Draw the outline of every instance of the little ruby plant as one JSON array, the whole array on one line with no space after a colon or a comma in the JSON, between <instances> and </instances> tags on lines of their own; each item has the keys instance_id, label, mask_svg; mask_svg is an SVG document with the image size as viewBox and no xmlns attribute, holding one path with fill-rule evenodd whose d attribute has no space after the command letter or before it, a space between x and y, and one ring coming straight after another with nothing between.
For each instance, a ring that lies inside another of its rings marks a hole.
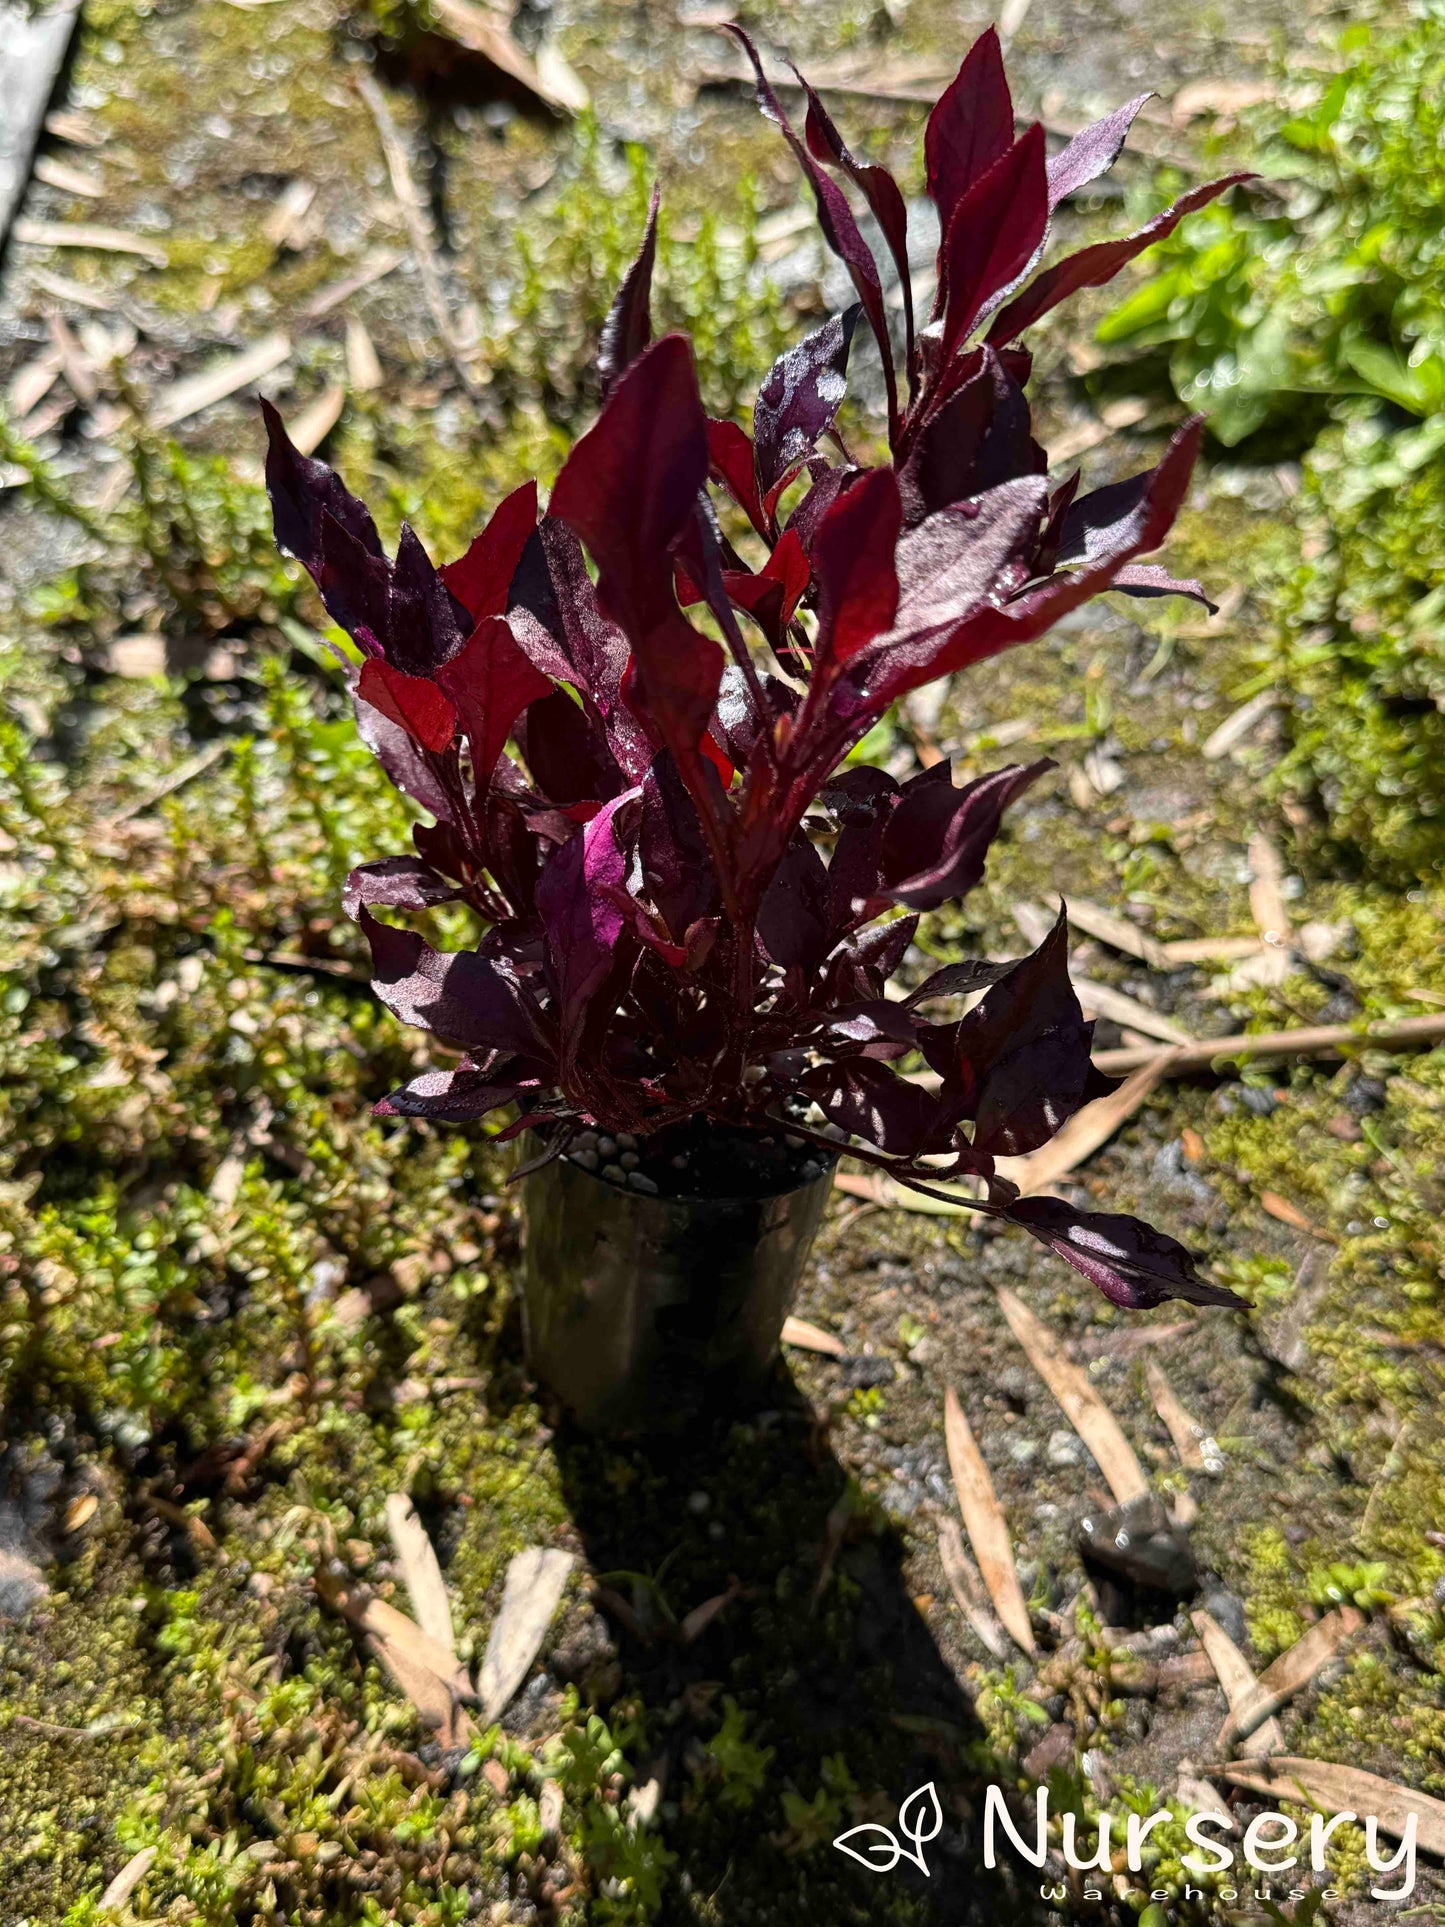
<instances>
[{"instance_id":1,"label":"little ruby plant","mask_svg":"<svg viewBox=\"0 0 1445 1927\"><path fill-rule=\"evenodd\" d=\"M845 759L889 707L911 690L1034 637L1101 590L1205 597L1140 557L1161 545L1185 497L1202 427L1187 422L1154 469L1081 495L1077 472L1052 489L1025 393L1031 362L1020 336L1075 289L1098 285L1240 175L1195 189L1136 233L1045 262L1053 208L1113 165L1144 95L1092 126L1051 159L1038 123L1018 137L996 34L981 36L926 124L926 181L942 230L932 312L923 326L911 307L905 201L889 173L855 159L811 87L801 138L789 122L745 33L731 28L813 193L825 241L848 267L859 301L780 357L757 394L751 431L704 414L686 337L651 338L649 296L658 203L606 324L599 355L602 412L569 457L541 514L534 482L508 496L462 558L437 569L409 527L389 560L369 514L327 466L299 455L270 407L268 475L278 541L310 571L328 612L363 652L352 678L359 728L390 777L432 817L413 829L415 852L361 865L346 895L371 944L377 994L394 1014L466 1052L455 1067L425 1073L378 1105L380 1112L462 1123L516 1105L505 1135L536 1127L554 1156L582 1129L631 1134L662 1150L706 1126L759 1138L787 1131L850 1151L916 1188L963 1173L984 1180L979 1209L1045 1242L1120 1306L1239 1302L1200 1278L1186 1249L1136 1219L1018 1195L994 1160L1037 1150L1085 1103L1114 1087L1091 1066L1091 1035L1068 976L1064 916L1036 952L1016 962L964 961L939 970L899 1001L884 995L924 913L976 886L1004 809L1051 765L1010 766L956 788L946 761L905 781ZM882 356L890 462L869 468L852 459L834 427L860 314ZM476 948L448 954L373 913L466 903L485 927ZM891 339L879 269L841 182L868 204L903 293L901 342ZM935 1078L912 1081L898 1066L921 1059ZM814 1105L835 1130L810 1131Z\"/></svg>"}]
</instances>

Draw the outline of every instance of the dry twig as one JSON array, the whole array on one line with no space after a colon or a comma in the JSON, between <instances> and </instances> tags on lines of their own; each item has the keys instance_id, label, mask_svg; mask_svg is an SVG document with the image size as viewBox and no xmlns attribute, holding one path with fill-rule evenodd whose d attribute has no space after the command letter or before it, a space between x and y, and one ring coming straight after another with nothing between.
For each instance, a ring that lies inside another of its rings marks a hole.
<instances>
[{"instance_id":1,"label":"dry twig","mask_svg":"<svg viewBox=\"0 0 1445 1927\"><path fill-rule=\"evenodd\" d=\"M797 1317L789 1316L784 1323L781 1336L783 1343L802 1349L834 1358L846 1358L848 1351L846 1344L835 1335Z\"/></svg>"},{"instance_id":2,"label":"dry twig","mask_svg":"<svg viewBox=\"0 0 1445 1927\"><path fill-rule=\"evenodd\" d=\"M1013 1292L999 1286L996 1293L1011 1330L1100 1468L1118 1504L1126 1505L1147 1495L1148 1487L1141 1465L1118 1424L1084 1372L1066 1357L1054 1337Z\"/></svg>"},{"instance_id":3,"label":"dry twig","mask_svg":"<svg viewBox=\"0 0 1445 1927\"><path fill-rule=\"evenodd\" d=\"M464 391L474 401L480 397L481 389L464 357L447 304L430 224L410 169L405 147L381 90L374 78L364 71L354 74L355 85L377 128L393 191L408 232L427 303L441 340Z\"/></svg>"},{"instance_id":4,"label":"dry twig","mask_svg":"<svg viewBox=\"0 0 1445 1927\"><path fill-rule=\"evenodd\" d=\"M1004 1630L989 1605L983 1582L978 1570L964 1548L957 1523L951 1518L945 1518L940 1525L938 1541L941 1565L956 1602L987 1651L1001 1663L1008 1658L1008 1649Z\"/></svg>"},{"instance_id":5,"label":"dry twig","mask_svg":"<svg viewBox=\"0 0 1445 1927\"><path fill-rule=\"evenodd\" d=\"M158 1856L159 1847L151 1846L138 1851L107 1885L99 1900L98 1911L103 1914L107 1911L119 1911L125 1907Z\"/></svg>"},{"instance_id":6,"label":"dry twig","mask_svg":"<svg viewBox=\"0 0 1445 1927\"><path fill-rule=\"evenodd\" d=\"M1445 1857L1445 1802L1369 1773L1336 1763L1292 1757L1278 1757L1242 1765L1225 1765L1217 1769L1221 1776L1242 1789L1300 1801L1330 1811L1373 1815L1383 1832L1402 1839L1411 1814L1416 1818L1418 1847L1436 1856Z\"/></svg>"},{"instance_id":7,"label":"dry twig","mask_svg":"<svg viewBox=\"0 0 1445 1927\"><path fill-rule=\"evenodd\" d=\"M1202 1040L1169 1053L1168 1071L1176 1075L1209 1068L1218 1060L1270 1056L1340 1056L1351 1048L1404 1049L1432 1046L1445 1038L1445 1014L1378 1022L1372 1024L1305 1027L1282 1031L1235 1034L1220 1038ZM1159 1054L1147 1046L1131 1046L1094 1053L1096 1067L1110 1074L1132 1071Z\"/></svg>"},{"instance_id":8,"label":"dry twig","mask_svg":"<svg viewBox=\"0 0 1445 1927\"><path fill-rule=\"evenodd\" d=\"M167 250L155 242L136 234L99 225L64 222L53 223L23 217L15 222L13 232L17 240L32 245L54 248L77 248L96 252L126 254L140 257L156 268L166 268L170 262Z\"/></svg>"},{"instance_id":9,"label":"dry twig","mask_svg":"<svg viewBox=\"0 0 1445 1927\"><path fill-rule=\"evenodd\" d=\"M1026 1602L1017 1577L1010 1534L987 1467L952 1385L945 1391L945 1434L950 1469L964 1520L988 1593L1006 1630L1023 1651L1033 1653L1035 1642Z\"/></svg>"},{"instance_id":10,"label":"dry twig","mask_svg":"<svg viewBox=\"0 0 1445 1927\"><path fill-rule=\"evenodd\" d=\"M1242 1697L1237 1706L1233 1704L1219 1735L1219 1746L1226 1755L1304 1688L1347 1640L1364 1626L1363 1614L1346 1605L1326 1615L1261 1674L1253 1693Z\"/></svg>"},{"instance_id":11,"label":"dry twig","mask_svg":"<svg viewBox=\"0 0 1445 1927\"><path fill-rule=\"evenodd\" d=\"M1187 1470L1217 1475L1223 1470L1223 1461L1213 1440L1199 1423L1184 1408L1159 1361L1151 1356L1145 1359L1144 1368L1145 1376L1156 1410L1169 1433L1182 1464Z\"/></svg>"},{"instance_id":12,"label":"dry twig","mask_svg":"<svg viewBox=\"0 0 1445 1927\"><path fill-rule=\"evenodd\" d=\"M572 1553L529 1546L511 1560L507 1572L501 1609L493 1626L479 1676L479 1687L486 1719L495 1720L515 1695L539 1650L575 1561Z\"/></svg>"},{"instance_id":13,"label":"dry twig","mask_svg":"<svg viewBox=\"0 0 1445 1927\"><path fill-rule=\"evenodd\" d=\"M292 353L291 341L284 333L276 332L204 372L175 382L156 396L148 412L149 425L157 429L171 428L277 369Z\"/></svg>"},{"instance_id":14,"label":"dry twig","mask_svg":"<svg viewBox=\"0 0 1445 1927\"><path fill-rule=\"evenodd\" d=\"M1211 1662L1232 1714L1238 1714L1254 1704L1259 1690L1259 1683L1247 1659L1229 1635L1207 1611L1200 1609L1191 1614L1192 1621ZM1241 1750L1253 1758L1261 1759L1280 1750L1284 1744L1282 1731L1274 1717L1267 1717L1242 1741Z\"/></svg>"},{"instance_id":15,"label":"dry twig","mask_svg":"<svg viewBox=\"0 0 1445 1927\"><path fill-rule=\"evenodd\" d=\"M387 1524L417 1620L424 1632L450 1653L455 1664L456 1656L450 1604L436 1552L409 1496L399 1493L389 1495L385 1507Z\"/></svg>"}]
</instances>

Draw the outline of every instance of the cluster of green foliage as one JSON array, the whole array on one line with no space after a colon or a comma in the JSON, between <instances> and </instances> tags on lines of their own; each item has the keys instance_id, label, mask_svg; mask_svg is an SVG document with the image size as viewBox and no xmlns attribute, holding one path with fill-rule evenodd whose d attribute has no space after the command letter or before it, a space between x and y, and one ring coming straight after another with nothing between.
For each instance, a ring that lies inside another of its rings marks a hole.
<instances>
[{"instance_id":1,"label":"cluster of green foliage","mask_svg":"<svg viewBox=\"0 0 1445 1927\"><path fill-rule=\"evenodd\" d=\"M505 280L491 353L504 393L541 406L550 420L580 431L598 403L593 356L605 316L640 243L656 170L655 158L640 145L627 145L620 164L591 114L582 115L570 155L536 217L516 229L517 267ZM653 320L656 333L681 328L691 337L701 392L711 413L732 415L751 398L778 354L797 338L800 322L763 271L756 234L760 206L757 182L749 173L737 182L728 219L709 207L679 215L664 180L659 214Z\"/></svg>"},{"instance_id":2,"label":"cluster of green foliage","mask_svg":"<svg viewBox=\"0 0 1445 1927\"><path fill-rule=\"evenodd\" d=\"M1338 40L1339 71L1314 78L1310 106L1262 126L1253 164L1263 178L1263 192L1213 204L1193 216L1155 250L1150 279L1101 323L1098 340L1139 350L1167 349L1172 380L1180 397L1209 412L1214 436L1232 446L1267 424L1286 429L1298 415L1301 396L1381 399L1420 419L1445 410L1445 6L1426 0L1407 29L1391 33L1363 20L1349 27ZM1283 84L1299 87L1297 67Z\"/></svg>"},{"instance_id":3,"label":"cluster of green foliage","mask_svg":"<svg viewBox=\"0 0 1445 1927\"><path fill-rule=\"evenodd\" d=\"M1428 872L1440 863L1445 829L1445 654L1440 643L1445 563L1445 8L1426 0L1405 28L1357 22L1339 39L1339 71L1314 79L1310 106L1261 126L1256 164L1269 190L1197 213L1155 251L1152 277L1100 325L1103 343L1165 358L1179 396L1209 412L1214 435L1262 454L1297 451L1301 429L1315 438L1305 455L1299 521L1304 540L1300 565L1279 584L1279 647L1273 667L1293 709L1293 746L1281 778L1322 797L1338 847L1364 847L1400 874Z\"/></svg>"},{"instance_id":4,"label":"cluster of green foliage","mask_svg":"<svg viewBox=\"0 0 1445 1927\"><path fill-rule=\"evenodd\" d=\"M1276 660L1292 713L1291 749L1279 772L1282 782L1318 793L1328 814L1336 850L1362 852L1376 869L1399 880L1439 874L1445 859L1445 656L1440 619L1445 612L1445 413L1403 428L1380 410L1356 405L1327 427L1306 460L1298 516L1303 545L1299 562L1279 585Z\"/></svg>"},{"instance_id":5,"label":"cluster of green foliage","mask_svg":"<svg viewBox=\"0 0 1445 1927\"><path fill-rule=\"evenodd\" d=\"M187 723L182 682L104 680L12 641L0 647L0 688L22 716L0 734L0 1400L9 1447L0 1500L45 1466L61 1483L54 1510L85 1501L50 1578L57 1589L0 1659L0 1883L21 1915L89 1927L104 1868L153 1846L144 1902L218 1925L241 1916L335 1922L403 1917L429 1927L469 1917L558 1865L598 1920L634 1921L654 1910L666 1851L618 1809L627 1769L612 1734L573 1697L563 1699L545 1746L480 1737L453 1788L419 1762L416 1716L312 1590L311 1572L337 1553L364 1580L386 1538L385 1495L408 1489L464 1519L451 1567L459 1595L478 1602L495 1592L512 1551L554 1536L562 1514L555 1483L536 1462L536 1411L524 1403L499 1427L467 1400L425 1390L435 1374L489 1380L504 1304L491 1280L501 1215L480 1205L501 1180L484 1138L383 1127L369 1105L410 1056L363 988L337 976L351 932L333 928L339 883L357 848L400 829L398 800L355 741L338 686L317 673L309 688L275 657L251 664L250 732L176 795L124 818L177 760ZM185 1467L266 1440L248 1489L228 1495ZM547 1778L565 1795L560 1843L542 1852L536 1801ZM281 969L257 960L271 948L316 965ZM507 1788L479 1771L499 1759Z\"/></svg>"}]
</instances>

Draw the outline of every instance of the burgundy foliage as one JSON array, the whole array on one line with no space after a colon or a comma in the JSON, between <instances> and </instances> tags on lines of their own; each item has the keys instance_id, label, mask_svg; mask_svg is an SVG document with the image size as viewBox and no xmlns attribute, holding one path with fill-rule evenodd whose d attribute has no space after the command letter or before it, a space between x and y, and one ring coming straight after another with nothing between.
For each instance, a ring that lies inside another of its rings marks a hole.
<instances>
[{"instance_id":1,"label":"burgundy foliage","mask_svg":"<svg viewBox=\"0 0 1445 1927\"><path fill-rule=\"evenodd\" d=\"M1054 487L1031 427L1023 330L1073 290L1100 283L1229 181L1196 189L1136 234L1047 262L1053 208L1112 165L1142 101L1129 102L1050 158L1041 126L1017 133L996 34L984 33L928 119L925 177L941 223L936 297L927 322L911 312L906 201L885 169L858 161L806 82L804 130L795 131L741 29L733 29L815 198L825 240L848 268L859 302L784 354L762 384L748 432L704 415L688 340L650 335L657 202L600 344L601 415L573 449L543 510L530 482L505 500L464 556L438 570L408 528L389 559L369 514L328 467L297 452L270 408L268 473L278 541L310 571L327 610L362 652L352 680L360 730L393 781L422 808L412 851L360 866L346 895L372 946L377 994L396 1015L466 1054L385 1099L382 1112L462 1123L516 1106L508 1131L548 1122L554 1146L583 1125L650 1135L702 1119L754 1131L802 1130L812 1105L867 1159L917 1187L960 1173L984 1179L980 1208L1029 1231L1121 1305L1235 1301L1200 1280L1185 1249L1137 1221L1016 1194L994 1163L1038 1148L1109 1083L1091 1065L1091 1035L1068 977L1065 923L1022 961L951 964L901 998L884 994L924 913L976 887L1005 809L1051 766L1008 767L957 785L946 763L901 782L848 756L902 694L1041 633L1096 592L1203 595L1140 558L1165 540L1187 487L1201 427L1186 423L1153 470L1083 494L1076 474ZM860 468L834 432L860 318L883 359L890 461ZM446 955L376 912L422 913L445 902L470 906L482 932L474 949ZM900 339L891 338L884 279L902 281ZM864 205L887 253L876 259L849 195Z\"/></svg>"}]
</instances>

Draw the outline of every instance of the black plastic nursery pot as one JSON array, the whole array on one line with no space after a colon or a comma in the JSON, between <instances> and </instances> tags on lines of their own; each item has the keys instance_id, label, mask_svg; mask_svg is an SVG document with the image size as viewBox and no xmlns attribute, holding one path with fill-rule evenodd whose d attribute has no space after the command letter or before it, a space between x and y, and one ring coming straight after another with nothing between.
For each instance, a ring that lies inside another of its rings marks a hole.
<instances>
[{"instance_id":1,"label":"black plastic nursery pot","mask_svg":"<svg viewBox=\"0 0 1445 1927\"><path fill-rule=\"evenodd\" d=\"M528 1364L583 1428L592 1432L663 1433L682 1429L704 1413L745 1404L765 1385L778 1354L781 1333L826 1205L837 1158L819 1152L817 1174L783 1188L747 1196L651 1196L610 1181L562 1155L524 1178L523 1323Z\"/></svg>"}]
</instances>

